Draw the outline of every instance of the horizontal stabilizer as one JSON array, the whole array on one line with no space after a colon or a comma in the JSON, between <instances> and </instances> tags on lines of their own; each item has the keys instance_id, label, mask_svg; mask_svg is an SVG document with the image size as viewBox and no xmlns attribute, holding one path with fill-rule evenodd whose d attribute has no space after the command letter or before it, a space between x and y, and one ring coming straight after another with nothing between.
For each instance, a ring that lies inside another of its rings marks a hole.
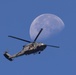
<instances>
[{"instance_id":1,"label":"horizontal stabilizer","mask_svg":"<svg viewBox=\"0 0 76 75\"><path fill-rule=\"evenodd\" d=\"M12 61L12 57L11 59L10 56L6 51L4 54L5 58L6 58L11 61Z\"/></svg>"}]
</instances>

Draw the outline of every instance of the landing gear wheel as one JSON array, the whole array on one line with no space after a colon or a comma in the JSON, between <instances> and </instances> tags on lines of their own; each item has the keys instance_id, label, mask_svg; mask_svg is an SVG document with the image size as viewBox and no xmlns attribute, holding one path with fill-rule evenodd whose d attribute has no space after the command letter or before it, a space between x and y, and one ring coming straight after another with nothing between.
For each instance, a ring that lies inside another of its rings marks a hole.
<instances>
[{"instance_id":1,"label":"landing gear wheel","mask_svg":"<svg viewBox=\"0 0 76 75\"><path fill-rule=\"evenodd\" d=\"M40 54L42 52L37 53Z\"/></svg>"}]
</instances>

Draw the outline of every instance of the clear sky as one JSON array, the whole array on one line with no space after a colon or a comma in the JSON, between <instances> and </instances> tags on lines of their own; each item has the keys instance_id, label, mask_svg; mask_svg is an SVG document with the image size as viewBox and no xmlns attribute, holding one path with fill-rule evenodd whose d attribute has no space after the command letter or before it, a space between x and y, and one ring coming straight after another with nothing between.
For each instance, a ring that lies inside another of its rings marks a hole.
<instances>
[{"instance_id":1,"label":"clear sky","mask_svg":"<svg viewBox=\"0 0 76 75\"><path fill-rule=\"evenodd\" d=\"M0 75L76 75L76 0L0 0ZM39 15L43 14L45 13L49 13L54 14L58 16L64 21L65 25L65 26L64 30L55 36L51 38L50 39L45 41L46 40L42 41L45 42L49 44L59 45L60 47L59 49L53 48L49 48L49 47L44 50L39 56L39 54L26 56L19 57L13 60L15 61L12 62L8 61L3 55L3 54L6 50L11 54L17 53L18 51L22 50L22 46L27 43L13 39L8 37L8 35L12 35L26 39L31 40L29 34L29 30L31 23L34 19L35 18Z\"/></svg>"}]
</instances>

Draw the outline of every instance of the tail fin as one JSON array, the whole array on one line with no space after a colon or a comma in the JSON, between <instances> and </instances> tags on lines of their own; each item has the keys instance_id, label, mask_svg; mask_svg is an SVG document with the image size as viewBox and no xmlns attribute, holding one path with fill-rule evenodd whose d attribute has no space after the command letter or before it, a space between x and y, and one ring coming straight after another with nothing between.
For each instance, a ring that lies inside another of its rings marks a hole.
<instances>
[{"instance_id":1,"label":"tail fin","mask_svg":"<svg viewBox=\"0 0 76 75\"><path fill-rule=\"evenodd\" d=\"M7 52L6 52L2 55L6 56L4 57L11 61L14 60L10 57L12 56Z\"/></svg>"}]
</instances>

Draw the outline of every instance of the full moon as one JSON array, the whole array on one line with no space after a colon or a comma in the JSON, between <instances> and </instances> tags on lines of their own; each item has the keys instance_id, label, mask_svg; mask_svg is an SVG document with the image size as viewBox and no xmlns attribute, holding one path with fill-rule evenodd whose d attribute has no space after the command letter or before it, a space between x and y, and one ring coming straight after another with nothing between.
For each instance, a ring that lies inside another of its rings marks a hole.
<instances>
[{"instance_id":1,"label":"full moon","mask_svg":"<svg viewBox=\"0 0 76 75\"><path fill-rule=\"evenodd\" d=\"M31 22L30 31L30 36L33 41L42 27L43 29L43 30L39 36L38 39L41 39L39 40L43 39L47 39L55 34L56 34L61 31L64 27L64 22L57 16L53 14L44 14L40 15L34 19L32 23Z\"/></svg>"}]
</instances>

